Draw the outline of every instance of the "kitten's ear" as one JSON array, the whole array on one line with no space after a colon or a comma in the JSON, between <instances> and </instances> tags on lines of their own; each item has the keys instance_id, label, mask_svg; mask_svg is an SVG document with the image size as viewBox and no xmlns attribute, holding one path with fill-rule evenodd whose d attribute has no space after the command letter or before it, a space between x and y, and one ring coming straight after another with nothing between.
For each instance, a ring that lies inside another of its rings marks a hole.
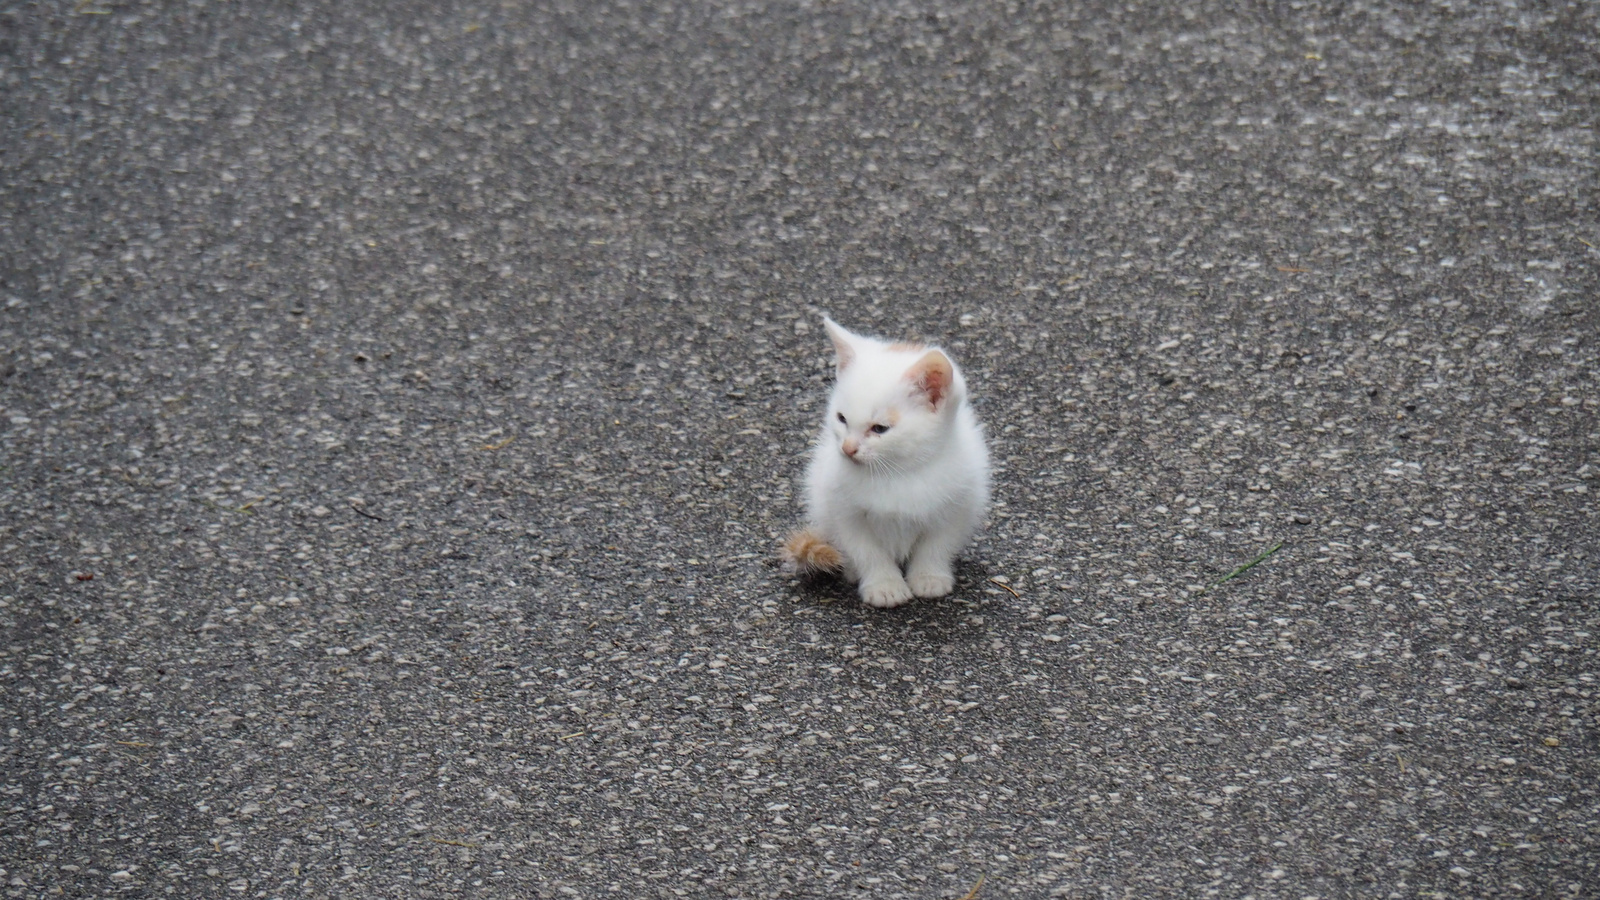
<instances>
[{"instance_id":1,"label":"kitten's ear","mask_svg":"<svg viewBox=\"0 0 1600 900\"><path fill-rule=\"evenodd\" d=\"M907 370L905 377L912 385L915 393L925 397L936 411L950 394L954 377L953 363L942 351L934 349L927 352Z\"/></svg>"},{"instance_id":2,"label":"kitten's ear","mask_svg":"<svg viewBox=\"0 0 1600 900\"><path fill-rule=\"evenodd\" d=\"M854 360L857 354L854 344L855 336L844 329L828 317L824 315L823 320L825 328L834 346L836 357L836 368L838 372L843 372Z\"/></svg>"}]
</instances>

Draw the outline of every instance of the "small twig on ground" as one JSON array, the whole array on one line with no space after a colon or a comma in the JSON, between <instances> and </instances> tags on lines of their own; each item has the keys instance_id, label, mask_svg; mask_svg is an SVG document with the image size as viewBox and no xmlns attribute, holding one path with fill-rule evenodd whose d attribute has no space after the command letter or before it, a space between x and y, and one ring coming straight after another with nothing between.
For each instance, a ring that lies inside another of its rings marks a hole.
<instances>
[{"instance_id":1,"label":"small twig on ground","mask_svg":"<svg viewBox=\"0 0 1600 900\"><path fill-rule=\"evenodd\" d=\"M1020 594L1014 589L1007 584L992 577L989 582L1003 588L1010 593L1016 598L1020 600L1021 598Z\"/></svg>"},{"instance_id":2,"label":"small twig on ground","mask_svg":"<svg viewBox=\"0 0 1600 900\"><path fill-rule=\"evenodd\" d=\"M981 887L985 881L985 877L981 872L977 881L972 888L961 900L975 900Z\"/></svg>"},{"instance_id":3,"label":"small twig on ground","mask_svg":"<svg viewBox=\"0 0 1600 900\"><path fill-rule=\"evenodd\" d=\"M359 515L372 520L379 521L386 521L381 517L367 512L351 503L350 508Z\"/></svg>"}]
</instances>

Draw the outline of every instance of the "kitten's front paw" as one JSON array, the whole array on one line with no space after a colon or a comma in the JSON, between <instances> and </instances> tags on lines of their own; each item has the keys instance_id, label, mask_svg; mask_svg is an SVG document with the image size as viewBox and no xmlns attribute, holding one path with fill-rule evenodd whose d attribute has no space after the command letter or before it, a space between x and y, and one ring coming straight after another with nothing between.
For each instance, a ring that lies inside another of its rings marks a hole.
<instances>
[{"instance_id":1,"label":"kitten's front paw","mask_svg":"<svg viewBox=\"0 0 1600 900\"><path fill-rule=\"evenodd\" d=\"M863 583L860 588L860 595L866 605L877 608L893 608L908 602L913 596L912 590L904 579L897 577L868 583Z\"/></svg>"},{"instance_id":2,"label":"kitten's front paw","mask_svg":"<svg viewBox=\"0 0 1600 900\"><path fill-rule=\"evenodd\" d=\"M954 587L954 579L952 575L944 573L915 573L908 576L906 580L911 591L916 597L925 598L941 597L950 594Z\"/></svg>"}]
</instances>

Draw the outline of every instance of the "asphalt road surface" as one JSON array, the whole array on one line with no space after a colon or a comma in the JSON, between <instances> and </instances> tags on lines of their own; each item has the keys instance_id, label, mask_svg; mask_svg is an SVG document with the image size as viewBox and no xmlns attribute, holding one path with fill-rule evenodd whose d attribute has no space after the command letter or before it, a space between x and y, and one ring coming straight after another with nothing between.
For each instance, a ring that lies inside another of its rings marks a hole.
<instances>
[{"instance_id":1,"label":"asphalt road surface","mask_svg":"<svg viewBox=\"0 0 1600 900\"><path fill-rule=\"evenodd\" d=\"M1600 6L1590 3L1223 4L154 2L66 0L0 9L0 890L4 897L1257 897L1592 897L1600 895L1600 524L1600 248ZM839 584L802 584L773 561L776 542L800 520L796 483L831 375L821 313L863 332L941 342L963 363L993 447L996 504L948 599L873 612Z\"/></svg>"}]
</instances>

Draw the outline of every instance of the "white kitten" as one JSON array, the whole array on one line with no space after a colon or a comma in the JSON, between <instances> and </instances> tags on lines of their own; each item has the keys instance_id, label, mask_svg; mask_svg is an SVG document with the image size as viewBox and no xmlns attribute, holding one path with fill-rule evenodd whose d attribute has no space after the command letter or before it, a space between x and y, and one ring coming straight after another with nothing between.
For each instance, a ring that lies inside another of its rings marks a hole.
<instances>
[{"instance_id":1,"label":"white kitten","mask_svg":"<svg viewBox=\"0 0 1600 900\"><path fill-rule=\"evenodd\" d=\"M949 356L940 349L902 343L889 343L851 333L824 317L836 354L836 382L806 476L806 494L809 528L788 538L782 555L806 573L838 573L858 584L863 603L873 607L895 607L917 597L941 597L953 590L952 560L980 524L988 502L988 462L982 431L969 405L964 378Z\"/></svg>"}]
</instances>

